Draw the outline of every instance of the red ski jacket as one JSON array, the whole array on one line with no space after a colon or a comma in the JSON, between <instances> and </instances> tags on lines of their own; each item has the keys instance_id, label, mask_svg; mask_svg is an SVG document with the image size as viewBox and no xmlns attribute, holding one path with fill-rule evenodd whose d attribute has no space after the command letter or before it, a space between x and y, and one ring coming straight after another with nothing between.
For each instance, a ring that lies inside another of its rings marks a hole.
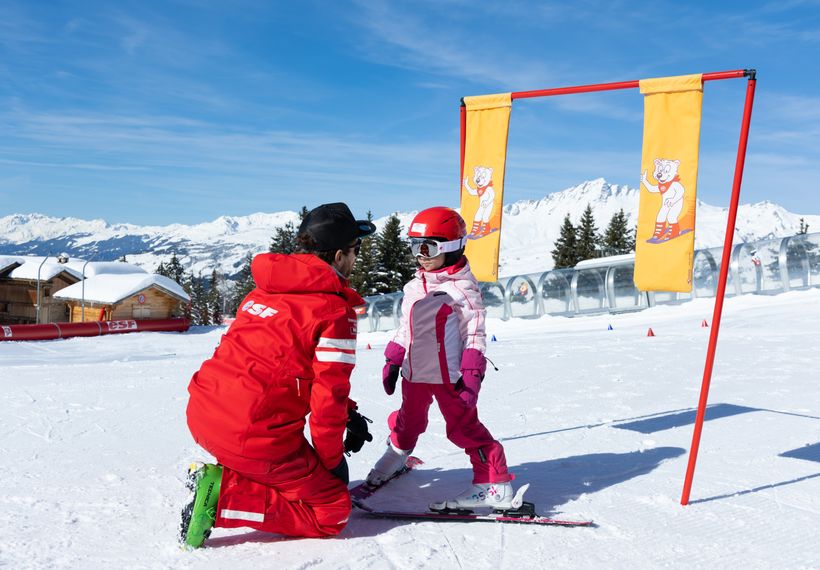
<instances>
[{"instance_id":1,"label":"red ski jacket","mask_svg":"<svg viewBox=\"0 0 820 570\"><path fill-rule=\"evenodd\" d=\"M331 470L342 460L343 441L349 406L356 407L348 398L350 387L349 377L354 367L357 318L353 308L365 302L326 262L312 255L260 254L253 259L251 270L257 287L242 301L236 317L211 358L203 363L190 382L187 415L189 428L196 441L215 456L281 465L294 461L303 453L305 418L310 413L310 432L313 445L323 465Z\"/></svg>"}]
</instances>

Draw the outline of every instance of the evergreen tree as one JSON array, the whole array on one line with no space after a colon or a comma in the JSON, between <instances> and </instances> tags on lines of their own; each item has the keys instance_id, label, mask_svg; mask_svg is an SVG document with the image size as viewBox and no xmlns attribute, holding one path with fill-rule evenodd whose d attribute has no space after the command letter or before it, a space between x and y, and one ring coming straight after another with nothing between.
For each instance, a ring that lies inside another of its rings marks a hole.
<instances>
[{"instance_id":1,"label":"evergreen tree","mask_svg":"<svg viewBox=\"0 0 820 570\"><path fill-rule=\"evenodd\" d=\"M186 309L186 316L190 321L192 325L212 325L209 313L208 300L204 286L204 280L201 275L195 277L192 270L184 277L182 286L191 298L190 304Z\"/></svg>"},{"instance_id":2,"label":"evergreen tree","mask_svg":"<svg viewBox=\"0 0 820 570\"><path fill-rule=\"evenodd\" d=\"M808 234L809 225L805 223L804 217L803 219L801 216L800 221L800 225L798 233L798 235L804 234Z\"/></svg>"},{"instance_id":3,"label":"evergreen tree","mask_svg":"<svg viewBox=\"0 0 820 570\"><path fill-rule=\"evenodd\" d=\"M175 253L173 253L170 261L165 267L167 274L166 276L174 280L179 284L183 284L185 275L184 277L185 272L183 267Z\"/></svg>"},{"instance_id":4,"label":"evergreen tree","mask_svg":"<svg viewBox=\"0 0 820 570\"><path fill-rule=\"evenodd\" d=\"M218 325L222 323L223 313L223 297L219 287L221 283L220 277L215 268L212 272L209 284L209 288L207 294L207 302L210 319L212 324Z\"/></svg>"},{"instance_id":5,"label":"evergreen tree","mask_svg":"<svg viewBox=\"0 0 820 570\"><path fill-rule=\"evenodd\" d=\"M299 213L300 221L301 222L306 217L309 212L309 211L306 206L303 205L302 208Z\"/></svg>"},{"instance_id":6,"label":"evergreen tree","mask_svg":"<svg viewBox=\"0 0 820 570\"><path fill-rule=\"evenodd\" d=\"M377 291L375 284L378 253L376 241L372 235L362 240L361 248L355 264L350 279L351 287L363 296L375 295ZM367 213L367 220L372 222L372 214L369 210Z\"/></svg>"},{"instance_id":7,"label":"evergreen tree","mask_svg":"<svg viewBox=\"0 0 820 570\"><path fill-rule=\"evenodd\" d=\"M415 262L411 254L408 242L404 240L401 223L398 217L394 213L387 220L382 230L376 237L376 248L378 255L374 277L374 287L377 293L388 293L400 291L405 283L411 278L415 271Z\"/></svg>"},{"instance_id":8,"label":"evergreen tree","mask_svg":"<svg viewBox=\"0 0 820 570\"><path fill-rule=\"evenodd\" d=\"M292 222L287 222L283 227L277 228L270 244L269 251L273 253L292 254L295 250L296 244L295 240L296 236L296 228Z\"/></svg>"},{"instance_id":9,"label":"evergreen tree","mask_svg":"<svg viewBox=\"0 0 820 570\"><path fill-rule=\"evenodd\" d=\"M590 204L588 204L579 223L577 230L577 255L579 260L591 259L598 256L598 246L601 240L596 228L593 212Z\"/></svg>"},{"instance_id":10,"label":"evergreen tree","mask_svg":"<svg viewBox=\"0 0 820 570\"><path fill-rule=\"evenodd\" d=\"M551 252L556 269L572 267L580 260L577 254L577 245L576 230L571 221L568 213L564 219L560 232L559 238L555 241L555 247Z\"/></svg>"},{"instance_id":11,"label":"evergreen tree","mask_svg":"<svg viewBox=\"0 0 820 570\"><path fill-rule=\"evenodd\" d=\"M156 274L161 275L167 277L169 277L169 273L165 266L161 261L158 266L156 268L154 272Z\"/></svg>"},{"instance_id":12,"label":"evergreen tree","mask_svg":"<svg viewBox=\"0 0 820 570\"><path fill-rule=\"evenodd\" d=\"M196 300L194 299L192 283L186 277L181 284L186 293L189 295L190 299L184 310L184 318L188 320L192 326L197 324L194 314L195 314L195 310L194 305Z\"/></svg>"},{"instance_id":13,"label":"evergreen tree","mask_svg":"<svg viewBox=\"0 0 820 570\"><path fill-rule=\"evenodd\" d=\"M230 306L230 312L235 313L241 302L256 286L251 273L251 263L253 259L253 255L248 253L244 260L243 265L238 274L232 290Z\"/></svg>"},{"instance_id":14,"label":"evergreen tree","mask_svg":"<svg viewBox=\"0 0 820 570\"><path fill-rule=\"evenodd\" d=\"M616 255L629 253L634 250L635 243L632 234L632 230L628 229L627 218L622 208L618 213L614 214L609 223L604 233L602 241L602 251L604 255Z\"/></svg>"}]
</instances>

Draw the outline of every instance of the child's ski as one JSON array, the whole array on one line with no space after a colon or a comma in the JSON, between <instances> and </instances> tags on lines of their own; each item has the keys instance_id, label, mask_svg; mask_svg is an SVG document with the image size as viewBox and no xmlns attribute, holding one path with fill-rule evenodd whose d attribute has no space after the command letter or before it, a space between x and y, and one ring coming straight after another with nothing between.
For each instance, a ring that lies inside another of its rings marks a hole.
<instances>
[{"instance_id":1,"label":"child's ski","mask_svg":"<svg viewBox=\"0 0 820 570\"><path fill-rule=\"evenodd\" d=\"M371 485L364 481L350 489L350 494L353 505L364 510L370 511L370 509L364 505L364 501L388 483L397 478L412 470L415 466L423 464L423 461L418 458L413 456L409 456L406 461L404 467L378 485Z\"/></svg>"},{"instance_id":2,"label":"child's ski","mask_svg":"<svg viewBox=\"0 0 820 570\"><path fill-rule=\"evenodd\" d=\"M495 512L487 514L477 514L469 511L419 512L407 512L370 510L365 515L374 518L444 522L488 522L543 525L577 527L594 527L594 521L558 519L536 515L522 515L499 512ZM531 505L529 502L524 505Z\"/></svg>"}]
</instances>

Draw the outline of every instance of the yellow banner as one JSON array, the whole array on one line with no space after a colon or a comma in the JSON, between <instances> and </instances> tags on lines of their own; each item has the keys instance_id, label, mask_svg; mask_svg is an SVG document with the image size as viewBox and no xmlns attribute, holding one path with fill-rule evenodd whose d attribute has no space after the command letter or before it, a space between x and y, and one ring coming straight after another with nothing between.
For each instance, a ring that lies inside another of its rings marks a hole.
<instances>
[{"instance_id":1,"label":"yellow banner","mask_svg":"<svg viewBox=\"0 0 820 570\"><path fill-rule=\"evenodd\" d=\"M644 126L634 280L636 287L644 291L664 291L689 292L692 288L697 179L702 98L702 75L693 75L640 80L640 90L644 95Z\"/></svg>"},{"instance_id":2,"label":"yellow banner","mask_svg":"<svg viewBox=\"0 0 820 570\"><path fill-rule=\"evenodd\" d=\"M467 224L468 238L465 254L469 260L472 271L479 281L494 282L498 280L498 265L503 196L503 190L511 99L511 93L464 97L466 112L466 133L464 167L461 190L461 214Z\"/></svg>"}]
</instances>

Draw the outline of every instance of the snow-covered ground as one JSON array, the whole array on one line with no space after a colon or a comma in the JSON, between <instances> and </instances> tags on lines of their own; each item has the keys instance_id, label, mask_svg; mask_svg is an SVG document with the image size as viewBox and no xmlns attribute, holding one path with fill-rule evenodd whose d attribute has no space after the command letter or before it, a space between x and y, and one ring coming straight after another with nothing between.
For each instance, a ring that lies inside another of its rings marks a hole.
<instances>
[{"instance_id":1,"label":"snow-covered ground","mask_svg":"<svg viewBox=\"0 0 820 570\"><path fill-rule=\"evenodd\" d=\"M208 458L191 440L184 421L188 379L217 344L223 329L201 328L185 333L147 333L56 341L0 343L0 482L0 564L13 568L543 568L736 568L820 568L820 371L817 348L820 325L820 289L772 296L749 296L727 299L703 438L689 507L679 505L709 331L700 321L711 320L711 299L630 314L488 322L489 356L501 371L488 373L479 402L482 420L504 444L518 484L533 483L528 496L541 512L595 519L597 529L370 520L355 511L343 535L334 539L288 539L244 529L216 529L204 550L183 553L175 544L179 510L185 500L184 473L189 460ZM460 491L470 480L467 457L445 439L443 421L434 406L429 429L414 452L427 463L372 497L372 505L407 510L423 509L428 501ZM352 480L360 480L382 451L386 417L399 401L382 393L379 374L388 333L361 334L352 395L371 419L377 440L349 459ZM650 325L657 336L645 336Z\"/></svg>"}]
</instances>

